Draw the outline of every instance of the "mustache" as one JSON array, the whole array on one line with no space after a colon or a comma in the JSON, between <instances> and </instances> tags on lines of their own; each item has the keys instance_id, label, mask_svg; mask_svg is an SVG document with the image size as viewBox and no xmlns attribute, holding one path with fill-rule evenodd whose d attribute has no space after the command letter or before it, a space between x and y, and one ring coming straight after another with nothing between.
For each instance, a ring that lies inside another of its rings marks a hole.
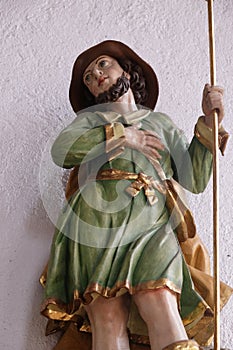
<instances>
[{"instance_id":1,"label":"mustache","mask_svg":"<svg viewBox=\"0 0 233 350\"><path fill-rule=\"evenodd\" d=\"M110 102L114 102L116 101L127 92L130 86L130 80L126 77L124 71L121 76L121 77L118 78L116 83L111 86L108 90L100 94L95 98L95 102L98 104Z\"/></svg>"}]
</instances>

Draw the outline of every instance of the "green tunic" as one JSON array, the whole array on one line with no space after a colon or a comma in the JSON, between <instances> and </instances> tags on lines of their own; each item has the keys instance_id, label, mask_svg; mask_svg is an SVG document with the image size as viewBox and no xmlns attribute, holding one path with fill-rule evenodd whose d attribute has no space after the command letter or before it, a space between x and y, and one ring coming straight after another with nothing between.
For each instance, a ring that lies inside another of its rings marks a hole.
<instances>
[{"instance_id":1,"label":"green tunic","mask_svg":"<svg viewBox=\"0 0 233 350\"><path fill-rule=\"evenodd\" d=\"M190 275L182 255L165 203L164 195L156 190L157 203L150 205L142 189L136 197L130 197L125 190L131 183L127 180L90 180L82 184L65 205L58 221L52 245L45 291L45 309L51 301L67 314L73 314L78 310L80 302L89 303L98 293L110 298L126 292L133 294L141 290L159 288L163 286L171 289L180 295L180 312L185 324L193 323L195 317L200 318L206 305L202 299L194 290ZM160 182L158 174L148 159L136 150L128 148L109 162L106 153L106 139L104 125L114 122L122 123L125 127L140 122L142 129L155 131L160 137L165 146L165 150L160 152L162 157L159 161L167 178L173 178L185 188L194 193L203 192L210 178L212 166L212 155L195 137L188 143L182 131L175 126L167 115L143 110L123 115L115 113L82 113L59 135L52 147L52 158L57 165L66 168L71 168L78 165L85 166L92 178L99 170L113 168L135 173L142 172ZM51 319L57 316L51 312ZM57 318L60 319L59 312Z\"/></svg>"}]
</instances>

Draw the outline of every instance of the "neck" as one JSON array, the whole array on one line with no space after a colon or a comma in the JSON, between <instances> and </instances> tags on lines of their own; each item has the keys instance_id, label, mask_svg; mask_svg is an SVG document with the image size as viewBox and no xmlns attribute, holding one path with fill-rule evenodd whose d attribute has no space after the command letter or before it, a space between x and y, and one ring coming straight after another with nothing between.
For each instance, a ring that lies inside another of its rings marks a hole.
<instances>
[{"instance_id":1,"label":"neck","mask_svg":"<svg viewBox=\"0 0 233 350\"><path fill-rule=\"evenodd\" d=\"M132 90L129 88L127 92L123 95L115 102L113 102L111 103L115 112L117 112L121 114L123 114L134 111L138 109L136 104Z\"/></svg>"}]
</instances>

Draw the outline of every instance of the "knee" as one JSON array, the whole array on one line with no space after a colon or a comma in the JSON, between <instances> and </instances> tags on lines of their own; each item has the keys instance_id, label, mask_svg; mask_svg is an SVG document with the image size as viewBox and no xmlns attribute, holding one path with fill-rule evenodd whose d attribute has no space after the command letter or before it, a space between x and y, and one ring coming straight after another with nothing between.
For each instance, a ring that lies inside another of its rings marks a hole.
<instances>
[{"instance_id":1,"label":"knee","mask_svg":"<svg viewBox=\"0 0 233 350\"><path fill-rule=\"evenodd\" d=\"M105 324L112 324L114 320L116 320L123 317L123 310L120 309L116 310L115 308L108 305L105 305L105 306L98 310L93 311L93 316L94 320L103 322Z\"/></svg>"},{"instance_id":2,"label":"knee","mask_svg":"<svg viewBox=\"0 0 233 350\"><path fill-rule=\"evenodd\" d=\"M125 332L126 330L128 319L128 313L124 310L118 308L118 310L107 307L106 307L104 308L98 312L96 312L96 309L93 313L92 311L92 326L94 326L96 330L104 326L107 333L108 332L111 334L120 334Z\"/></svg>"},{"instance_id":3,"label":"knee","mask_svg":"<svg viewBox=\"0 0 233 350\"><path fill-rule=\"evenodd\" d=\"M141 292L135 294L133 298L141 316L144 320L147 323L156 317L160 317L161 313L165 314L170 312L171 308L177 308L176 294L172 292L166 288L161 288L154 290L149 290Z\"/></svg>"},{"instance_id":4,"label":"knee","mask_svg":"<svg viewBox=\"0 0 233 350\"><path fill-rule=\"evenodd\" d=\"M158 288L158 289L142 291L137 293L133 296L133 298L138 307L142 307L141 306L145 307L145 304L149 306L149 305L158 303L162 304L166 304L170 301L176 303L176 294L167 288Z\"/></svg>"},{"instance_id":5,"label":"knee","mask_svg":"<svg viewBox=\"0 0 233 350\"><path fill-rule=\"evenodd\" d=\"M117 327L117 325L126 325L128 320L129 310L128 304L127 300L121 300L117 298L111 299L110 300L100 297L98 297L93 303L89 304L87 308L86 308L88 315L91 314L92 323L93 322L96 324L104 324L109 327Z\"/></svg>"}]
</instances>

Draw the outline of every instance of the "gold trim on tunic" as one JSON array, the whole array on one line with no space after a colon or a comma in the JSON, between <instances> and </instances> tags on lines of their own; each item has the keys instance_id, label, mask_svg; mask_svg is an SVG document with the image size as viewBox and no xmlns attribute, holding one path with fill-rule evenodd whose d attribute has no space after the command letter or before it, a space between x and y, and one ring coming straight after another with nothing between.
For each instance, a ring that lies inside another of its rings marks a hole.
<instances>
[{"instance_id":1,"label":"gold trim on tunic","mask_svg":"<svg viewBox=\"0 0 233 350\"><path fill-rule=\"evenodd\" d=\"M152 176L147 175L142 172L138 173L133 173L117 169L105 169L107 170L102 170L98 172L97 176L93 178L89 176L88 180L135 180L125 190L131 197L136 197L143 188L146 196L150 205L154 205L158 200L155 190L159 191L160 193L164 194L166 193L166 189L162 183L158 181L154 180Z\"/></svg>"},{"instance_id":2,"label":"gold trim on tunic","mask_svg":"<svg viewBox=\"0 0 233 350\"><path fill-rule=\"evenodd\" d=\"M129 282L127 281L118 282L113 288L105 288L97 283L94 283L87 288L82 297L78 290L74 291L74 300L68 304L66 304L60 300L53 298L49 298L42 304L41 313L49 319L61 321L71 321L79 324L80 331L91 332L90 325L86 323L78 313L79 308L81 304L88 304L99 295L101 295L107 298L116 297L126 293L135 294L139 292L158 289L161 288L168 288L173 292L177 294L178 299L181 292L180 289L167 279L161 279L157 281L150 281L142 283L136 286L131 286ZM200 345L206 346L210 345L213 337L213 315L210 309L201 302L200 302L194 311L189 316L183 320L187 333L190 338L194 338L198 341ZM149 339L147 335L130 334L130 339L135 343L149 345Z\"/></svg>"},{"instance_id":3,"label":"gold trim on tunic","mask_svg":"<svg viewBox=\"0 0 233 350\"><path fill-rule=\"evenodd\" d=\"M75 290L73 300L68 304L67 304L60 300L55 298L49 298L44 301L41 307L41 314L48 318L56 320L69 321L73 321L76 315L75 314L78 310L81 304L88 304L99 295L107 298L116 297L124 294L128 292L132 295L142 291L151 290L162 288L168 288L175 293L180 294L181 290L174 283L167 279L165 278L155 281L150 281L141 283L136 286L132 286L129 281L125 281L117 282L113 288L104 287L97 283L90 284L82 295L80 294L78 290Z\"/></svg>"},{"instance_id":4,"label":"gold trim on tunic","mask_svg":"<svg viewBox=\"0 0 233 350\"><path fill-rule=\"evenodd\" d=\"M212 137L213 132L212 129L205 124L203 115L199 117L198 121L195 126L194 133L194 134L200 142L201 143L212 153L213 153L213 135ZM223 156L230 134L220 125L218 132L218 145L220 150Z\"/></svg>"}]
</instances>

